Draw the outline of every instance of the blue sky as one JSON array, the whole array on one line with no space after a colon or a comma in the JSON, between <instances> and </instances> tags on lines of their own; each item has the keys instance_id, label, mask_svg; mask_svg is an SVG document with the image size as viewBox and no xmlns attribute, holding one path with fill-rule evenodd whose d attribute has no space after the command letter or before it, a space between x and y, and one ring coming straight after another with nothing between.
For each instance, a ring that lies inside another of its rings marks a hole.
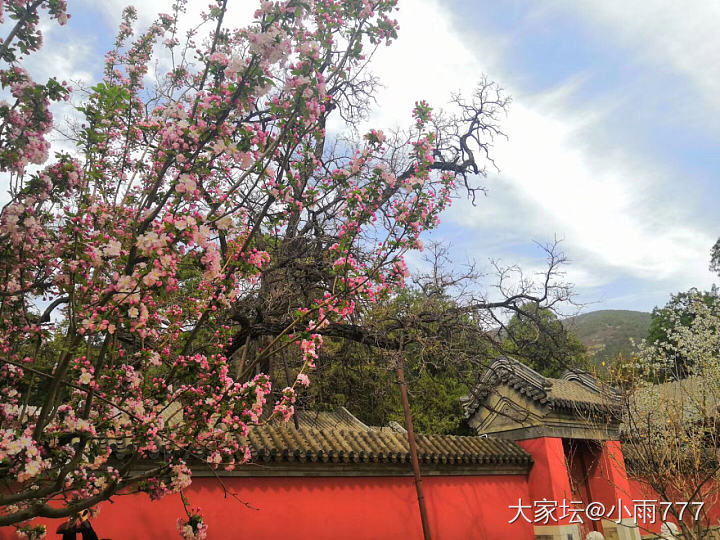
<instances>
[{"instance_id":1,"label":"blue sky","mask_svg":"<svg viewBox=\"0 0 720 540\"><path fill-rule=\"evenodd\" d=\"M720 3L698 1L688 10L685 3L662 0L577 2L573 0L518 1L435 0L400 0L400 37L393 46L378 53L373 69L385 86L378 97L379 107L367 123L380 129L407 125L413 101L426 98L435 107L445 106L452 91L471 92L482 72L505 88L514 99L503 125L509 140L497 142L494 152L500 172L487 177L488 195L474 207L465 201L457 201L431 239L453 242L455 261L475 260L483 268L491 258L521 265L531 272L542 268L542 254L535 245L559 237L570 262L566 278L575 284L579 300L592 309L649 309L665 303L671 293L694 287L709 288L714 276L707 270L710 247L720 234L720 181L720 36ZM101 70L102 54L110 45L124 0L70 0L71 21L67 29L48 26L44 51L32 63L35 74L64 73L71 80L95 81ZM170 0L147 0L138 6L143 21L148 23L156 12L169 11ZM255 4L248 0L230 0L238 21L245 20ZM191 11L202 8L206 2L191 1Z\"/></svg>"},{"instance_id":2,"label":"blue sky","mask_svg":"<svg viewBox=\"0 0 720 540\"><path fill-rule=\"evenodd\" d=\"M590 3L559 0L487 2L464 0L448 4L429 1L405 2L413 8L400 16L401 34L397 55L430 56L429 66L413 65L407 71L424 70L426 84L419 83L418 92L432 94L431 103L439 102L443 91L471 88L477 73L483 72L506 88L513 101L504 127L510 140L496 144L495 154L501 171L487 178L488 196L475 208L462 202L452 209L435 237L455 243L457 259L468 257L480 262L492 258L539 269L539 252L532 241L545 242L559 236L569 258L568 279L576 284L579 300L588 304L587 309L629 309L648 310L667 301L669 294L692 287L709 288L714 277L707 269L710 247L720 234L720 184L717 180L720 162L720 40L714 31L720 21L720 8L714 3L694 3L692 12L672 2L649 0L631 3L612 0ZM414 74L394 73L390 93L404 80L419 80Z\"/></svg>"}]
</instances>

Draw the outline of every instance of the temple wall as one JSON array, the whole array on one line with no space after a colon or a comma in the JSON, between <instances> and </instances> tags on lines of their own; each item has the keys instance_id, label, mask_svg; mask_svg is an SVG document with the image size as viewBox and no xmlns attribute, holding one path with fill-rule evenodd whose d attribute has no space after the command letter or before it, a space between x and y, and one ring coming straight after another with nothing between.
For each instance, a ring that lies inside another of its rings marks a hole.
<instances>
[{"instance_id":1,"label":"temple wall","mask_svg":"<svg viewBox=\"0 0 720 540\"><path fill-rule=\"evenodd\" d=\"M192 506L200 506L209 528L208 540L249 538L315 540L423 539L413 477L224 477L227 489L258 509L250 509L231 496L224 497L222 488L215 478L196 478L186 493ZM440 539L505 539L530 540L534 538L532 525L522 520L508 524L514 513L507 506L529 498L526 475L489 476L435 476L422 478L433 537ZM101 539L126 540L168 539L179 538L176 528L177 518L184 514L180 496L172 495L152 503L145 494L114 497L114 503L102 503L100 513L92 522ZM48 525L48 539L59 538L54 532L61 520L40 520ZM0 540L16 538L11 527L0 531Z\"/></svg>"},{"instance_id":2,"label":"temple wall","mask_svg":"<svg viewBox=\"0 0 720 540\"><path fill-rule=\"evenodd\" d=\"M414 482L411 477L227 477L222 479L230 492L258 509L250 509L231 496L224 498L223 489L215 478L197 478L186 492L193 506L200 506L209 526L208 540L254 537L282 540L289 534L298 539L422 539ZM508 524L516 512L507 507L522 498L524 505L543 498L560 499L566 496L567 484L556 441L533 441L523 447L538 456L538 446L547 451L547 463L538 458L529 475L477 476L431 476L423 478L432 532L435 538L491 539L517 538L521 540L569 532L567 519L556 526L535 528L523 519ZM138 540L150 538L178 538L174 523L183 513L182 503L176 494L152 503L145 494L115 497L113 502L102 503L100 513L93 523L100 537L115 540ZM607 484L605 475L596 469L591 476L592 499L609 505L617 495L625 501L663 499L646 484L636 479ZM708 518L714 523L720 522L720 501L705 499ZM640 521L640 536L660 533L660 519L653 523ZM48 538L60 538L53 533L62 520L37 520L48 525ZM16 539L12 528L0 529L0 540ZM532 510L526 512L532 518Z\"/></svg>"},{"instance_id":3,"label":"temple wall","mask_svg":"<svg viewBox=\"0 0 720 540\"><path fill-rule=\"evenodd\" d=\"M544 499L555 501L581 499L583 503L600 502L608 509L620 499L632 507L632 501L663 499L644 482L627 478L621 445L615 441L590 445L591 453L583 462L586 491L579 494L570 489L573 472L567 470L562 438L547 437L517 441L533 457L533 466L528 473L488 474L432 474L422 477L433 539L453 539L582 540L591 529L602 531L608 540L636 539L660 532L660 518L653 523L641 521L639 531L625 509L618 518L597 520L594 524L576 525L566 518L549 523L530 523L522 517L509 524L517 512L509 505L530 505ZM313 540L422 539L422 531L413 477L407 475L365 476L354 474L317 476L307 470L301 476L224 476L222 481L230 494L226 497L219 481L213 477L196 477L186 493L192 506L200 506L209 528L208 540L249 538ZM103 502L93 524L100 538L120 540L168 539L179 538L175 522L184 515L180 496L172 495L153 502L144 494L115 496L112 502ZM702 496L706 504L707 517L711 523L720 523L720 501ZM63 520L37 520L48 525L48 539L60 537L53 533ZM16 539L13 527L0 529L0 540ZM535 516L531 508L525 511L531 521ZM248 508L240 501L245 501L255 508Z\"/></svg>"}]
</instances>

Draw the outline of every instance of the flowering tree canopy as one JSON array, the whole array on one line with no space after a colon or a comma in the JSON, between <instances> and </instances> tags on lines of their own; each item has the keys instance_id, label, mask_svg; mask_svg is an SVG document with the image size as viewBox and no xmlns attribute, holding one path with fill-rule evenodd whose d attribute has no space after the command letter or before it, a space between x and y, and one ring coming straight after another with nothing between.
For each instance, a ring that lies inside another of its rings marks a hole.
<instances>
[{"instance_id":1,"label":"flowering tree canopy","mask_svg":"<svg viewBox=\"0 0 720 540\"><path fill-rule=\"evenodd\" d=\"M685 538L707 538L712 524L705 510L720 501L720 461L718 457L720 425L720 314L715 305L709 305L705 296L697 291L688 295L685 312L673 311L668 312L667 341L655 343L642 342L634 359L621 366L616 373L616 382L625 388L623 448L629 468L636 477L647 484L666 501L705 501L698 519L670 507L670 515L679 525ZM676 354L688 360L683 379L668 379L668 373L676 373Z\"/></svg>"},{"instance_id":2,"label":"flowering tree canopy","mask_svg":"<svg viewBox=\"0 0 720 540\"><path fill-rule=\"evenodd\" d=\"M71 88L64 82L35 83L20 64L42 44L38 24L43 13L63 25L69 16L63 0L2 0L2 8L15 24L0 45L0 82L13 98L0 104L0 171L9 178L9 200L0 213L0 400L0 525L19 524L35 517L68 517L123 490L137 489L157 498L190 484L190 465L231 470L251 457L241 437L262 418L272 386L267 375L244 372L287 347L297 348L305 362L295 383L281 391L272 411L287 418L292 414L296 385L306 385L324 334L354 331L348 321L358 305L390 294L407 276L403 253L421 248L420 233L435 226L457 188L474 195L473 175L482 174L491 138L499 133L496 119L508 101L496 86L483 80L470 101L455 97L456 114L434 114L426 102L417 102L409 129L390 136L373 129L363 136L331 139L325 128L331 115L338 115L352 130L369 110L376 82L365 70L373 49L396 38L395 0L289 0L261 3L250 26L230 29L226 20L227 0L212 2L195 31L180 32L185 1L144 30L135 29L136 11L125 9L113 49L105 56L104 76L76 105L82 119L71 133L75 151L49 157L50 102L69 98ZM193 511L180 533L204 536L203 520Z\"/></svg>"}]
</instances>

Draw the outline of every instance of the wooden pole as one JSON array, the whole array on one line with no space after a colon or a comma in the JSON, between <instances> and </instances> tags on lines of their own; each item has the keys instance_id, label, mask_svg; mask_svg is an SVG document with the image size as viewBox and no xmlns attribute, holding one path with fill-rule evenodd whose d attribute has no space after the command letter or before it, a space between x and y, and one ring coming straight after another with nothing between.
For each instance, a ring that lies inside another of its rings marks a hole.
<instances>
[{"instance_id":1,"label":"wooden pole","mask_svg":"<svg viewBox=\"0 0 720 540\"><path fill-rule=\"evenodd\" d=\"M413 471L424 537L425 540L431 540L431 535L423 491L422 486L422 482L412 421L403 367L403 360L401 356L397 363L397 373L400 389L402 402L404 411L405 421Z\"/></svg>"}]
</instances>

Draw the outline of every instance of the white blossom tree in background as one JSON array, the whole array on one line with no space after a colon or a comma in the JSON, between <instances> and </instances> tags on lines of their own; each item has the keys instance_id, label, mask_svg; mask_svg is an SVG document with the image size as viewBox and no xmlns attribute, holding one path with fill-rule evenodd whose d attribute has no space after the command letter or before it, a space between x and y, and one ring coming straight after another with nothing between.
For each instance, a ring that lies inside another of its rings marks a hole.
<instances>
[{"instance_id":1,"label":"white blossom tree in background","mask_svg":"<svg viewBox=\"0 0 720 540\"><path fill-rule=\"evenodd\" d=\"M669 313L668 340L656 343L642 342L634 359L618 368L615 373L615 384L624 388L624 434L623 447L630 474L645 483L665 501L704 501L704 506L697 513L697 506L690 506L683 511L681 505L671 505L665 518L676 520L685 539L707 538L716 523L711 523L709 511L720 499L720 462L718 449L720 445L720 354L720 314L716 308L704 301L699 293L689 301L686 312ZM687 359L687 376L683 378L668 377L674 366L672 358L679 356Z\"/></svg>"}]
</instances>

